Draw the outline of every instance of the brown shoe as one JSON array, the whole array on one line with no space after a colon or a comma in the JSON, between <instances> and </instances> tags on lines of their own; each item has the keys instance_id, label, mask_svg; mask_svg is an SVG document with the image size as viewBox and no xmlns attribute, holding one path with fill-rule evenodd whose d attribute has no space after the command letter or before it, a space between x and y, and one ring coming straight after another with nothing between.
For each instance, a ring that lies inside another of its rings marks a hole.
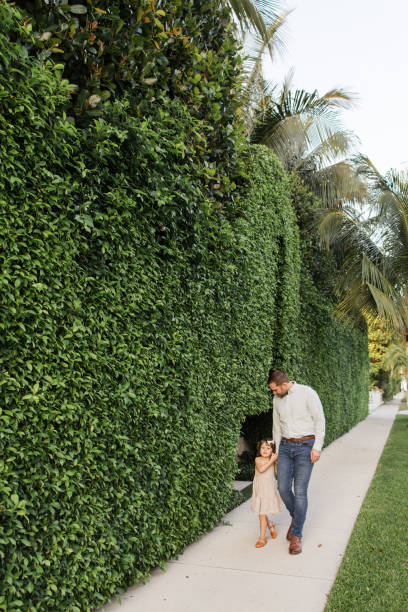
<instances>
[{"instance_id":1,"label":"brown shoe","mask_svg":"<svg viewBox=\"0 0 408 612\"><path fill-rule=\"evenodd\" d=\"M302 552L301 538L294 536L291 537L291 542L289 548L289 553L292 554L298 554Z\"/></svg>"},{"instance_id":2,"label":"brown shoe","mask_svg":"<svg viewBox=\"0 0 408 612\"><path fill-rule=\"evenodd\" d=\"M291 539L290 533L293 525L293 518L292 520L289 527L286 537L286 538L289 542Z\"/></svg>"}]
</instances>

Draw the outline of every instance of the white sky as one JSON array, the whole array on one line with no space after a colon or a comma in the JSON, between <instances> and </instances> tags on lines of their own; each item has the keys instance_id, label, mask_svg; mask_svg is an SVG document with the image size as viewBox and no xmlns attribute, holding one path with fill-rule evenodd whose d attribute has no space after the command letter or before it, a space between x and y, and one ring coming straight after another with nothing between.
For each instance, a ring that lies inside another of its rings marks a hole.
<instances>
[{"instance_id":1,"label":"white sky","mask_svg":"<svg viewBox=\"0 0 408 612\"><path fill-rule=\"evenodd\" d=\"M361 140L360 151L369 156L376 167L383 173L392 167L400 169L408 164L408 76L407 72L408 40L408 0L320 0L287 0L281 7L295 9L288 18L285 35L286 51L280 59L277 55L274 62L266 61L264 68L265 78L279 84L292 66L296 70L292 86L310 91L317 89L320 95L335 87L344 88L358 95L356 108L342 112L345 128L354 131Z\"/></svg>"}]
</instances>

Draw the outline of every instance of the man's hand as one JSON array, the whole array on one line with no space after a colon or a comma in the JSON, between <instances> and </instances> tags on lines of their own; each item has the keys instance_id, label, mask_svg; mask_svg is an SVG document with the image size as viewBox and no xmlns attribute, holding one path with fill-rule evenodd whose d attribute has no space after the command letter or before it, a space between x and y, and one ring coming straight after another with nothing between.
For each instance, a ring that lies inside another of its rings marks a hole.
<instances>
[{"instance_id":1,"label":"man's hand","mask_svg":"<svg viewBox=\"0 0 408 612\"><path fill-rule=\"evenodd\" d=\"M311 462L314 463L318 461L320 457L321 453L322 452L314 449L312 449L311 452Z\"/></svg>"}]
</instances>

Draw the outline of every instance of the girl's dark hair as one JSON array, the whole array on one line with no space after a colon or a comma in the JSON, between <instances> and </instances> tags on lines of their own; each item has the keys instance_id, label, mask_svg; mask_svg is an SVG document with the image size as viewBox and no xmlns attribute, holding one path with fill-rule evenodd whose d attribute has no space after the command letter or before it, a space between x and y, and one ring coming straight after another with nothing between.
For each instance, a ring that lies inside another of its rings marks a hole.
<instances>
[{"instance_id":1,"label":"girl's dark hair","mask_svg":"<svg viewBox=\"0 0 408 612\"><path fill-rule=\"evenodd\" d=\"M275 453L276 451L276 445L274 441L265 439L261 439L257 444L257 457L260 456L260 452L261 446L265 443L271 447L272 448L272 452Z\"/></svg>"}]
</instances>

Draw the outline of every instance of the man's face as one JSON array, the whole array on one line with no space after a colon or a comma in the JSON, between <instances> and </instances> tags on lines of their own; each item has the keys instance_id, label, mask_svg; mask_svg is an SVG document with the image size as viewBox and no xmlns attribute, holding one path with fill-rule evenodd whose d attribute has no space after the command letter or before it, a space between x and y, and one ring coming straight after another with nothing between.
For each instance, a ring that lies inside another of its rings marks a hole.
<instances>
[{"instance_id":1,"label":"man's face","mask_svg":"<svg viewBox=\"0 0 408 612\"><path fill-rule=\"evenodd\" d=\"M284 382L280 384L277 384L273 382L269 383L269 387L273 394L278 396L281 397L285 396L288 392L291 386L291 382Z\"/></svg>"}]
</instances>

